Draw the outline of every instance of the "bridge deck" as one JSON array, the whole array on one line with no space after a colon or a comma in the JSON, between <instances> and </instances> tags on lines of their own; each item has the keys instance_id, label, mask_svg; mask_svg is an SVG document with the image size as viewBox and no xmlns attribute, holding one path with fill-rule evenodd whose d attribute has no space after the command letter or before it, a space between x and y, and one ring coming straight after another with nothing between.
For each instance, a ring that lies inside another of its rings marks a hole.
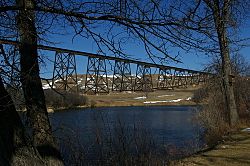
<instances>
[{"instance_id":1,"label":"bridge deck","mask_svg":"<svg viewBox=\"0 0 250 166\"><path fill-rule=\"evenodd\" d=\"M164 69L169 69L180 70L180 71L184 70L188 72L196 73L211 74L206 72L193 70L189 69L181 68L165 65L152 63L135 60L130 59L126 59L118 57L109 56L97 54L86 52L78 51L67 49L55 47L48 46L42 45L38 45L38 49L60 52L73 54L74 55L78 55L95 58L101 58L109 60L120 61L126 62L128 63L132 63L136 64L145 65L149 67L154 67ZM15 45L19 45L21 44L17 41L8 40L0 39L0 44L8 44Z\"/></svg>"}]
</instances>

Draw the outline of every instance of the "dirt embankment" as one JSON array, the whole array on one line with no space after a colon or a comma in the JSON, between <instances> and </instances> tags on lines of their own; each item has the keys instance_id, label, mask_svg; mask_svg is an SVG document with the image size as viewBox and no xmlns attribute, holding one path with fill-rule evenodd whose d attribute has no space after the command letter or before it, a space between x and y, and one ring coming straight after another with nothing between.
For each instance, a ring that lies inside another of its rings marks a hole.
<instances>
[{"instance_id":1,"label":"dirt embankment","mask_svg":"<svg viewBox=\"0 0 250 166\"><path fill-rule=\"evenodd\" d=\"M175 161L171 163L171 166L250 166L250 131L239 131L241 132L234 133L231 135L226 137L224 142L218 145L214 148L213 149L193 156L179 161Z\"/></svg>"}]
</instances>

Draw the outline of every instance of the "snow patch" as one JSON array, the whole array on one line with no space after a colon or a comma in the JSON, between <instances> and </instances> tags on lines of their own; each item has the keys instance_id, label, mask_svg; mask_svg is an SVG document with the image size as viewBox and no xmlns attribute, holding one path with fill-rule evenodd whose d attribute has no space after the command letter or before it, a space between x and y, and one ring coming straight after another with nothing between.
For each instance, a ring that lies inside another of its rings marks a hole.
<instances>
[{"instance_id":1,"label":"snow patch","mask_svg":"<svg viewBox=\"0 0 250 166\"><path fill-rule=\"evenodd\" d=\"M174 96L174 94L169 94L171 95L164 95L156 96L160 98L163 97Z\"/></svg>"},{"instance_id":2,"label":"snow patch","mask_svg":"<svg viewBox=\"0 0 250 166\"><path fill-rule=\"evenodd\" d=\"M113 78L113 77L117 78L117 76L111 75L107 75L107 78Z\"/></svg>"},{"instance_id":3,"label":"snow patch","mask_svg":"<svg viewBox=\"0 0 250 166\"><path fill-rule=\"evenodd\" d=\"M173 100L168 101L171 102L178 102L184 99L175 99Z\"/></svg>"},{"instance_id":4,"label":"snow patch","mask_svg":"<svg viewBox=\"0 0 250 166\"><path fill-rule=\"evenodd\" d=\"M141 96L143 97L139 97L133 98L137 100L143 99L146 99L148 97L144 96Z\"/></svg>"},{"instance_id":5,"label":"snow patch","mask_svg":"<svg viewBox=\"0 0 250 166\"><path fill-rule=\"evenodd\" d=\"M158 101L148 101L142 102L145 104L149 104L162 103L176 102L179 102L183 100L184 99L175 99L173 100Z\"/></svg>"},{"instance_id":6,"label":"snow patch","mask_svg":"<svg viewBox=\"0 0 250 166\"><path fill-rule=\"evenodd\" d=\"M43 84L42 87L44 89L51 89L52 83L53 82L49 82L49 84ZM53 88L56 88L54 85ZM57 81L56 79L55 83Z\"/></svg>"},{"instance_id":7,"label":"snow patch","mask_svg":"<svg viewBox=\"0 0 250 166\"><path fill-rule=\"evenodd\" d=\"M247 132L250 132L250 128L246 128L241 131Z\"/></svg>"}]
</instances>

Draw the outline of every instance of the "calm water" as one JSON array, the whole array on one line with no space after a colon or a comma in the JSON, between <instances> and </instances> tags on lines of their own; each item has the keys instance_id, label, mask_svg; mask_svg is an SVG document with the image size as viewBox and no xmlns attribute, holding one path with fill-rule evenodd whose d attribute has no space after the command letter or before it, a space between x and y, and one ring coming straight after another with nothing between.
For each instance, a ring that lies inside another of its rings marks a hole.
<instances>
[{"instance_id":1,"label":"calm water","mask_svg":"<svg viewBox=\"0 0 250 166\"><path fill-rule=\"evenodd\" d=\"M73 145L66 146L67 142L70 144L74 143L77 148L81 147L82 151L89 154L89 156L98 156L100 152L100 148L104 149L110 146L117 149L122 148L120 144L126 142L125 148L128 148L132 153L135 149L135 144L131 143L140 141L147 145L142 145L148 148L152 147L158 153L166 153L170 147L174 147L181 150L185 149L191 153L197 150L202 146L203 142L201 139L202 132L198 124L193 119L193 117L197 111L193 107L187 106L149 106L145 107L119 107L97 108L88 108L80 110L71 110L50 114L51 123L56 134L64 148L65 153L69 152ZM137 146L135 150L139 150Z\"/></svg>"}]
</instances>

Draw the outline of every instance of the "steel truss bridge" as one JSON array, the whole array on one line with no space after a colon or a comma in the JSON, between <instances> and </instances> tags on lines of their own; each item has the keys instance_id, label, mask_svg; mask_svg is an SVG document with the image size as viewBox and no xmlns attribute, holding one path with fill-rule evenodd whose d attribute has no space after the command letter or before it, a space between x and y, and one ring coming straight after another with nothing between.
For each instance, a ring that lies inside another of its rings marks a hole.
<instances>
[{"instance_id":1,"label":"steel truss bridge","mask_svg":"<svg viewBox=\"0 0 250 166\"><path fill-rule=\"evenodd\" d=\"M76 69L76 62L75 55L88 57L87 72L86 71L85 85L84 92L92 94L103 93L108 93L112 90L113 91L144 91L146 92L153 91L155 88L160 90L178 88L185 88L191 85L198 85L206 82L212 75L211 73L186 69L158 64L145 62L117 57L107 56L85 52L77 51L66 49L47 46L42 45L38 45L38 49L50 51L53 51L55 54L54 66L52 82L52 87L56 87L58 89L69 91L78 91L78 81ZM3 44L18 46L20 43L15 41L5 40L0 40L0 54L5 54ZM109 81L107 75L108 75L107 68L106 60L114 61L113 74L112 81ZM157 83L156 87L153 86L153 82L151 70L152 68L156 68L158 71L157 79ZM137 65L135 74L131 72L131 64L135 64ZM112 86L108 85L111 84Z\"/></svg>"}]
</instances>

